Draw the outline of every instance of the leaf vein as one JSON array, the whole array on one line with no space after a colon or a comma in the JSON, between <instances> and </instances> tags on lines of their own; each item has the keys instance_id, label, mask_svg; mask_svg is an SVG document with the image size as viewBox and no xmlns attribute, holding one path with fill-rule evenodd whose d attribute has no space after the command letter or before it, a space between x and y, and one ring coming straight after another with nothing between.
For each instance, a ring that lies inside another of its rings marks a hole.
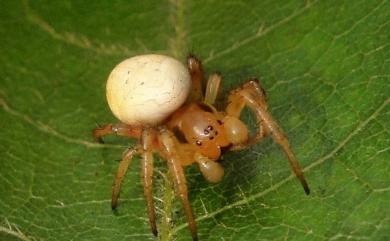
<instances>
[{"instance_id":1,"label":"leaf vein","mask_svg":"<svg viewBox=\"0 0 390 241\"><path fill-rule=\"evenodd\" d=\"M39 16L30 8L28 0L23 0L24 10L26 15L26 19L30 22L38 27L45 32L54 39L58 40L71 45L84 49L90 50L99 54L112 55L123 55L127 56L132 55L136 55L137 53L136 51L130 50L125 46L118 44L112 44L108 45L101 42L92 41L84 35L76 34L71 32L59 33L56 29L43 19ZM141 47L145 46L141 45L142 41L138 40L136 41Z\"/></svg>"},{"instance_id":2,"label":"leaf vein","mask_svg":"<svg viewBox=\"0 0 390 241\"><path fill-rule=\"evenodd\" d=\"M35 239L32 239L23 233L16 225L12 224L11 225L7 219L5 219L5 224L6 222L7 227L3 226L0 226L0 232L6 233L7 234L11 236L13 236L21 240L26 241L31 241Z\"/></svg>"},{"instance_id":3,"label":"leaf vein","mask_svg":"<svg viewBox=\"0 0 390 241\"><path fill-rule=\"evenodd\" d=\"M282 26L283 26L304 13L319 1L312 1L314 2L309 2L302 8L294 12L289 16L274 24L267 28L264 27L264 25L260 25L256 34L245 38L240 40L231 46L227 48L216 53L212 53L208 55L210 56L202 61L205 63L207 63L213 60L223 56L255 40L263 37Z\"/></svg>"},{"instance_id":4,"label":"leaf vein","mask_svg":"<svg viewBox=\"0 0 390 241\"><path fill-rule=\"evenodd\" d=\"M120 145L104 144L96 143L83 140L70 137L59 132L53 128L46 124L39 121L35 121L30 117L11 108L3 98L0 98L0 105L3 109L4 111L13 116L17 117L26 123L30 124L38 130L42 132L56 137L66 142L75 144L82 145L89 148L124 148L124 147Z\"/></svg>"}]
</instances>

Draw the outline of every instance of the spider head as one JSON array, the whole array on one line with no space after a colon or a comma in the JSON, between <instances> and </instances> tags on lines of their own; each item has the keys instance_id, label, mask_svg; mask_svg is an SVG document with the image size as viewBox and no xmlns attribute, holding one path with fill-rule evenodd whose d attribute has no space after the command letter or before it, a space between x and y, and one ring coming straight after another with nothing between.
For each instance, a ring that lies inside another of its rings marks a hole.
<instances>
[{"instance_id":1,"label":"spider head","mask_svg":"<svg viewBox=\"0 0 390 241\"><path fill-rule=\"evenodd\" d=\"M188 129L188 141L192 144L196 146L201 154L211 159L218 159L221 155L221 148L229 145L230 143L227 138L224 128L222 125L222 121L216 118L212 113L204 112L194 116L194 121L192 125Z\"/></svg>"},{"instance_id":2,"label":"spider head","mask_svg":"<svg viewBox=\"0 0 390 241\"><path fill-rule=\"evenodd\" d=\"M222 121L218 117L218 116L210 106L202 103L192 103L184 108L177 117L178 124L181 133L184 137L186 142L191 143L196 149L197 147L199 153L208 158L216 160L221 156L221 148L231 145L227 137Z\"/></svg>"}]
</instances>

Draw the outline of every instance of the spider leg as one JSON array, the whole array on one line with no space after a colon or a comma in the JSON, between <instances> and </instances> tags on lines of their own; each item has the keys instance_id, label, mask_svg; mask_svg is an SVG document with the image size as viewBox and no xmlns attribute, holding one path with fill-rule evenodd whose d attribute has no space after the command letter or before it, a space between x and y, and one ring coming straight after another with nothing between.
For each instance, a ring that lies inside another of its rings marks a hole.
<instances>
[{"instance_id":1,"label":"spider leg","mask_svg":"<svg viewBox=\"0 0 390 241\"><path fill-rule=\"evenodd\" d=\"M247 104L247 100L243 97L242 92L244 88L249 88L250 83L257 83L257 80L252 80L243 85L245 86L238 89L233 90L229 96L228 101L228 105L226 108L226 112L228 116L232 116L239 119L241 113L243 109ZM257 115L256 116L257 120L260 125L255 135L251 137L245 145L239 145L232 149L237 150L244 149L246 146L256 144L267 135L266 126L262 125L263 120ZM266 95L264 90L257 84L252 86L255 88L256 98L264 110L267 110L268 107L266 101Z\"/></svg>"},{"instance_id":2,"label":"spider leg","mask_svg":"<svg viewBox=\"0 0 390 241\"><path fill-rule=\"evenodd\" d=\"M189 71L192 82L192 90L189 97L189 101L202 101L203 99L203 89L202 85L203 79L203 71L201 62L194 55L190 54L187 58L187 67Z\"/></svg>"},{"instance_id":3,"label":"spider leg","mask_svg":"<svg viewBox=\"0 0 390 241\"><path fill-rule=\"evenodd\" d=\"M251 80L243 85L240 89L236 90L232 95L232 99L238 98L242 98L238 105L243 105L242 101L253 111L254 111L264 130L263 134L256 134L259 136L266 134L270 134L274 141L280 145L284 151L287 156L288 160L293 171L297 177L300 181L304 189L306 194L310 194L310 190L306 181L299 163L295 157L291 149L287 138L277 123L268 111L267 108L265 92L264 91L256 80ZM234 110L233 105L231 110Z\"/></svg>"},{"instance_id":4,"label":"spider leg","mask_svg":"<svg viewBox=\"0 0 390 241\"><path fill-rule=\"evenodd\" d=\"M119 123L117 124L107 124L103 126L95 128L92 133L95 140L96 141L100 143L103 143L102 137L108 135L113 134L121 136L123 136L131 138L138 138L141 136L142 128L137 126L131 126L123 123Z\"/></svg>"},{"instance_id":5,"label":"spider leg","mask_svg":"<svg viewBox=\"0 0 390 241\"><path fill-rule=\"evenodd\" d=\"M168 130L162 129L160 139L162 146L164 155L167 157L167 161L168 165L174 184L176 194L180 199L183 206L184 211L187 218L188 225L191 232L192 237L193 241L198 241L196 223L193 216L192 209L189 202L188 195L186 180L182 166L177 152L175 148L176 148L174 138L172 132L171 134Z\"/></svg>"},{"instance_id":6,"label":"spider leg","mask_svg":"<svg viewBox=\"0 0 390 241\"><path fill-rule=\"evenodd\" d=\"M142 147L143 149L141 166L142 170L141 171L143 181L144 189L144 195L146 200L150 226L153 234L157 237L157 233L156 218L155 209L153 201L152 185L153 171L153 154L152 150L153 140L152 134L150 129L145 129L142 134Z\"/></svg>"},{"instance_id":7,"label":"spider leg","mask_svg":"<svg viewBox=\"0 0 390 241\"><path fill-rule=\"evenodd\" d=\"M220 74L219 73L215 73L211 75L210 75L208 80L205 92L205 97L204 101L205 103L210 105L214 105L215 101L217 97L220 85L222 78Z\"/></svg>"},{"instance_id":8,"label":"spider leg","mask_svg":"<svg viewBox=\"0 0 390 241\"><path fill-rule=\"evenodd\" d=\"M122 181L128 169L132 159L134 155L140 153L139 149L135 148L134 149L130 149L126 150L123 154L122 160L120 161L118 169L115 177L112 191L112 195L111 206L113 210L115 210L117 206L117 202L119 195L120 190Z\"/></svg>"}]
</instances>

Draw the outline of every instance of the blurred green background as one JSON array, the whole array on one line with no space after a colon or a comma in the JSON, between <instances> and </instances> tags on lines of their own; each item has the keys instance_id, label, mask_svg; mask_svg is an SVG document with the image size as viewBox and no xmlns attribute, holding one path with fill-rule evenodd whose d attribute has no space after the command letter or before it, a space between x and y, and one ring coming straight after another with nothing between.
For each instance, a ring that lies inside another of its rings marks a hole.
<instances>
[{"instance_id":1,"label":"blurred green background","mask_svg":"<svg viewBox=\"0 0 390 241\"><path fill-rule=\"evenodd\" d=\"M223 161L227 177L218 185L207 184L195 167L186 169L192 205L198 224L200 240L390 240L389 114L390 78L390 4L387 0L326 1L272 0L260 1L79 1L1 0L0 5L0 164L0 240L155 240L149 229L139 172L139 160L135 160L125 180L117 212L112 212L110 206L111 185L122 151L134 142L113 137L107 139L107 146L93 143L90 130L98 124L116 122L106 104L104 88L107 75L118 62L135 54L162 53L184 60L187 53L192 52L202 59L207 73L217 70L224 74L222 97L249 77L258 76L268 94L270 110L290 138L291 144L306 173L312 192L310 196L305 195L300 185L292 175L287 162L279 147L269 139L245 151L226 154ZM184 216L168 182L164 181L166 166L162 160L156 160L155 183L155 196L161 240L190 240ZM250 123L253 119L248 111L243 117Z\"/></svg>"}]
</instances>

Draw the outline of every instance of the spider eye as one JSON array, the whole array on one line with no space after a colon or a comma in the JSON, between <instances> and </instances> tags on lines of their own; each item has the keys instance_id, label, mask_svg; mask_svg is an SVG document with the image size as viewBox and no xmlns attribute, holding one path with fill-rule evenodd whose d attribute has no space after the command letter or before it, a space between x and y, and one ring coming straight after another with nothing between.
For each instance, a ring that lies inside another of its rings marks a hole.
<instances>
[{"instance_id":1,"label":"spider eye","mask_svg":"<svg viewBox=\"0 0 390 241\"><path fill-rule=\"evenodd\" d=\"M221 125L224 123L220 120L217 120L218 124Z\"/></svg>"},{"instance_id":2,"label":"spider eye","mask_svg":"<svg viewBox=\"0 0 390 241\"><path fill-rule=\"evenodd\" d=\"M199 140L197 140L196 143L199 147L200 146L202 145L202 142Z\"/></svg>"},{"instance_id":3,"label":"spider eye","mask_svg":"<svg viewBox=\"0 0 390 241\"><path fill-rule=\"evenodd\" d=\"M207 128L207 130L212 131L213 129L213 128L210 124Z\"/></svg>"}]
</instances>

